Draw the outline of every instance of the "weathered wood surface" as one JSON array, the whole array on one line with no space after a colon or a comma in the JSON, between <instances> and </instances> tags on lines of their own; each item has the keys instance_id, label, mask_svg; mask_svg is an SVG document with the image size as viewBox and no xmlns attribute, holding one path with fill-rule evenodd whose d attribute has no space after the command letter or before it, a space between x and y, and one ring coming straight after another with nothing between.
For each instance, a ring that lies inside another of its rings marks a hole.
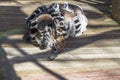
<instances>
[{"instance_id":1,"label":"weathered wood surface","mask_svg":"<svg viewBox=\"0 0 120 80\"><path fill-rule=\"evenodd\" d=\"M109 11L110 7L110 0L67 0L68 2L82 6L89 21L88 29L81 37L73 39L68 39L66 43L66 46L64 50L56 59L56 60L51 62L46 60L46 59L49 54L49 52L43 51L40 50L31 44L29 43L24 42L22 38L25 31L26 23L25 25L25 20L24 18L31 14L34 9L39 6L45 4L49 4L53 2L64 2L64 0L59 1L55 0L3 0L1 1L0 2L0 42L1 44L0 51L4 50L4 53L8 55L7 56L10 62L13 66L16 71L16 72L20 77L33 74L48 74L48 73L54 76L54 72L58 73L68 73L82 71L89 71L94 70L107 69L120 68L119 62L120 62L120 33L120 28L119 23L113 20L110 16L111 13Z\"/></svg>"}]
</instances>

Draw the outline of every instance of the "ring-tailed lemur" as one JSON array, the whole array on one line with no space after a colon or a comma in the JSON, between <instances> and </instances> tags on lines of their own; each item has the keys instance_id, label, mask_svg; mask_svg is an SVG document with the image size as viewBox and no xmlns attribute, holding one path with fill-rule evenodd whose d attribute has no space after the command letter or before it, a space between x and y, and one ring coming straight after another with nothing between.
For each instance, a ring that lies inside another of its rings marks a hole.
<instances>
[{"instance_id":1,"label":"ring-tailed lemur","mask_svg":"<svg viewBox=\"0 0 120 80\"><path fill-rule=\"evenodd\" d=\"M38 7L27 19L27 25L30 30L30 34L31 36L34 40L36 44L38 44L41 49L44 49L49 47L53 49L53 52L57 50L61 51L64 47L64 39L71 37L69 36L73 37L77 37L81 35L86 29L87 24L88 22L86 16L84 14L83 10L80 6L67 3L60 4L56 3L54 3L48 7L44 6ZM50 15L48 16L47 16L50 20L51 21L53 22L51 23L47 22L46 24L46 19L44 22L45 17L41 19L43 19L43 20L41 23L40 16L44 15L44 13L46 17L46 14ZM53 29L52 31L53 27L54 26L54 31ZM55 35L51 34L54 33ZM54 24L53 26L52 24ZM42 25L43 24L45 25ZM41 26L43 27L40 27Z\"/></svg>"},{"instance_id":2,"label":"ring-tailed lemur","mask_svg":"<svg viewBox=\"0 0 120 80\"><path fill-rule=\"evenodd\" d=\"M61 16L58 17L56 23L55 22L56 26L61 26L63 30L61 34L64 34L64 37L67 38L71 36L72 37L77 37L81 35L86 29L86 27L88 23L86 16L84 14L83 10L80 6L71 4L69 4L65 2L64 4L60 4L61 9L61 13L63 14L62 18ZM59 24L62 23L64 24ZM63 26L65 27L62 27Z\"/></svg>"}]
</instances>

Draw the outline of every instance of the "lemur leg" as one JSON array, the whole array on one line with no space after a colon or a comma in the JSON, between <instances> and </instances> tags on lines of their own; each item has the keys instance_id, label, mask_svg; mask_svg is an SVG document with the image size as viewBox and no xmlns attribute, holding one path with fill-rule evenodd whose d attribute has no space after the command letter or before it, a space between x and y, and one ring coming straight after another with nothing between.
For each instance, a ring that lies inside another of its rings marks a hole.
<instances>
[{"instance_id":1,"label":"lemur leg","mask_svg":"<svg viewBox=\"0 0 120 80\"><path fill-rule=\"evenodd\" d=\"M52 56L50 56L49 55L48 60L54 60L60 52L62 52L65 46L65 41L63 36L61 36L57 38L54 42L51 52Z\"/></svg>"}]
</instances>

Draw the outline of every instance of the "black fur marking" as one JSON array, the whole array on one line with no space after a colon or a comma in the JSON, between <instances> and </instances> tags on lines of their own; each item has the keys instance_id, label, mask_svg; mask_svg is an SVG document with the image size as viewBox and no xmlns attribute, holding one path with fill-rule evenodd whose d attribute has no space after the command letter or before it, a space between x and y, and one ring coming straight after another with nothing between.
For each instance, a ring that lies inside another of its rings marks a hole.
<instances>
[{"instance_id":1,"label":"black fur marking","mask_svg":"<svg viewBox=\"0 0 120 80\"><path fill-rule=\"evenodd\" d=\"M80 28L77 32L76 30L76 35L80 30Z\"/></svg>"},{"instance_id":2,"label":"black fur marking","mask_svg":"<svg viewBox=\"0 0 120 80\"><path fill-rule=\"evenodd\" d=\"M61 27L62 30L66 31L67 29L65 27Z\"/></svg>"},{"instance_id":3,"label":"black fur marking","mask_svg":"<svg viewBox=\"0 0 120 80\"><path fill-rule=\"evenodd\" d=\"M32 25L30 26L34 26L38 23L36 22L30 24Z\"/></svg>"},{"instance_id":4,"label":"black fur marking","mask_svg":"<svg viewBox=\"0 0 120 80\"><path fill-rule=\"evenodd\" d=\"M78 23L80 21L77 19L73 22Z\"/></svg>"},{"instance_id":5,"label":"black fur marking","mask_svg":"<svg viewBox=\"0 0 120 80\"><path fill-rule=\"evenodd\" d=\"M79 28L81 24L78 24L76 27L77 30Z\"/></svg>"},{"instance_id":6,"label":"black fur marking","mask_svg":"<svg viewBox=\"0 0 120 80\"><path fill-rule=\"evenodd\" d=\"M66 36L67 34L68 33L64 33L63 36Z\"/></svg>"},{"instance_id":7,"label":"black fur marking","mask_svg":"<svg viewBox=\"0 0 120 80\"><path fill-rule=\"evenodd\" d=\"M32 28L31 30L30 28L30 33L33 34L35 34L38 30L36 28Z\"/></svg>"}]
</instances>

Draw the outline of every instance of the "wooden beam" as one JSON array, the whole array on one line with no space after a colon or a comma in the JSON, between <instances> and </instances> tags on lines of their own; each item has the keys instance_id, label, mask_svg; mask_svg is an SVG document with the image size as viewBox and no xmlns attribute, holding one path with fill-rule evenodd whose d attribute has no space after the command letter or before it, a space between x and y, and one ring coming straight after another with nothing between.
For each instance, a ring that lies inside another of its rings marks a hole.
<instances>
[{"instance_id":1,"label":"wooden beam","mask_svg":"<svg viewBox=\"0 0 120 80\"><path fill-rule=\"evenodd\" d=\"M120 0L112 0L112 15L114 19L119 20L120 20Z\"/></svg>"}]
</instances>

